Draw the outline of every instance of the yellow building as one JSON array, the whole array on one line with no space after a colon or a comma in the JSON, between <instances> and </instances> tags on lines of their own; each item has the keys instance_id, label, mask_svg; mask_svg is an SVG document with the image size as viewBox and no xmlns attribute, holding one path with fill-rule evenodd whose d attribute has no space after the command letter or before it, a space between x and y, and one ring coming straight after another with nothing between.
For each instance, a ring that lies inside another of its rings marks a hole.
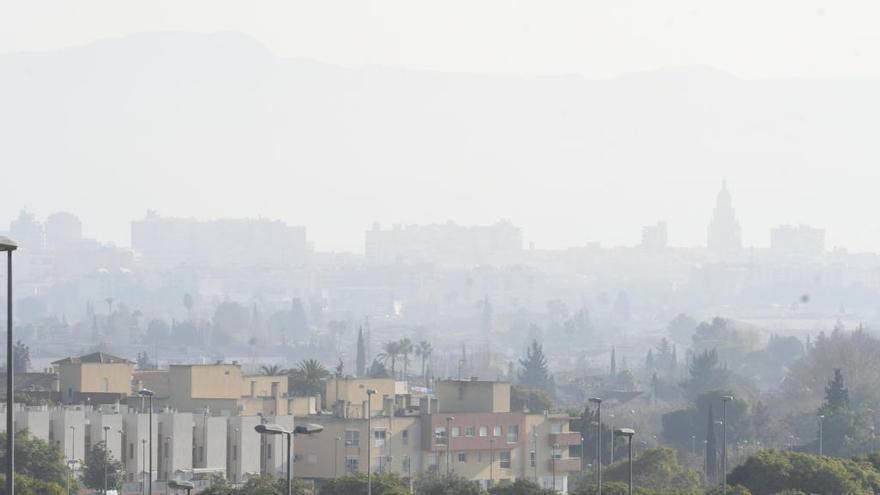
<instances>
[{"instance_id":1,"label":"yellow building","mask_svg":"<svg viewBox=\"0 0 880 495\"><path fill-rule=\"evenodd\" d=\"M125 359L99 352L79 357L69 357L52 363L59 376L60 389L64 402L70 403L78 401L83 395L98 396L104 395L108 398L112 396L129 396L132 392L132 379L134 367L134 363Z\"/></svg>"},{"instance_id":2,"label":"yellow building","mask_svg":"<svg viewBox=\"0 0 880 495\"><path fill-rule=\"evenodd\" d=\"M138 371L135 375L139 385L153 390L156 395L154 400L181 412L212 411L218 414L223 413L245 415L286 415L290 409L287 396L288 377L284 375L275 376L253 375L244 375L238 362L229 364L171 365L167 371Z\"/></svg>"}]
</instances>

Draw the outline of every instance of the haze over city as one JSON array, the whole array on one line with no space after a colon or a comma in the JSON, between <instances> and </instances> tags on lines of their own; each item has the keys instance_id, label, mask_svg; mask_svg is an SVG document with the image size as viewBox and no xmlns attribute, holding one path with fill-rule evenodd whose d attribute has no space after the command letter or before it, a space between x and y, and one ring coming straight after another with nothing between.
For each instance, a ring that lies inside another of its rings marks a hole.
<instances>
[{"instance_id":1,"label":"haze over city","mask_svg":"<svg viewBox=\"0 0 880 495\"><path fill-rule=\"evenodd\" d=\"M0 313L7 349L0 352L0 495L697 495L868 495L880 493L880 334L880 196L876 192L880 171L880 4L866 1L746 1L728 4L693 1L341 1L62 1L0 2Z\"/></svg>"}]
</instances>

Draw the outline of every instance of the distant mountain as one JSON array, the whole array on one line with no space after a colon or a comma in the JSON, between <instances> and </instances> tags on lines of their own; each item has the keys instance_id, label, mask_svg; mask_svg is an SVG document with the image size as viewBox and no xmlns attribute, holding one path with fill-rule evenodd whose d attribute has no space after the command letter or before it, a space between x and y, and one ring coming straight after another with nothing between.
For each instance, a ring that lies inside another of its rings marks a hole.
<instances>
[{"instance_id":1,"label":"distant mountain","mask_svg":"<svg viewBox=\"0 0 880 495\"><path fill-rule=\"evenodd\" d=\"M599 238L634 240L640 225L664 218L671 222L673 241L700 243L720 178L729 177L748 238L759 243L768 222L806 219L857 231L857 226L841 223L868 205L845 206L848 189L855 196L870 190L859 180L849 181L880 163L876 134L880 117L877 79L796 79L749 81L706 67L677 68L599 80L578 77L491 77L374 67L347 69L305 60L279 58L250 37L234 33L198 34L157 31L51 52L0 55L0 163L9 181L0 182L0 209L10 217L23 204L42 209L71 209L82 215L88 231L125 242L128 220L153 207L163 213L208 216L262 214L308 225L321 246L359 247L361 231L374 220L489 222L506 216L526 228L527 237L561 245ZM829 198L839 209L803 203L827 187L841 193ZM809 193L778 202L786 184ZM739 190L768 189L767 195L736 196Z\"/></svg>"}]
</instances>

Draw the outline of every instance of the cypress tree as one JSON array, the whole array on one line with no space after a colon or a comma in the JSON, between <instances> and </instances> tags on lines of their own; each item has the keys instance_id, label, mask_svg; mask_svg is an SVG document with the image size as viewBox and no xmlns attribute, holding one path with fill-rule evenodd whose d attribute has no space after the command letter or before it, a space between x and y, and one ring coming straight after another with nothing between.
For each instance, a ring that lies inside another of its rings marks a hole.
<instances>
[{"instance_id":1,"label":"cypress tree","mask_svg":"<svg viewBox=\"0 0 880 495\"><path fill-rule=\"evenodd\" d=\"M366 348L364 340L363 330L361 326L358 332L357 346L356 365L356 372L358 377L363 377L366 373Z\"/></svg>"}]
</instances>

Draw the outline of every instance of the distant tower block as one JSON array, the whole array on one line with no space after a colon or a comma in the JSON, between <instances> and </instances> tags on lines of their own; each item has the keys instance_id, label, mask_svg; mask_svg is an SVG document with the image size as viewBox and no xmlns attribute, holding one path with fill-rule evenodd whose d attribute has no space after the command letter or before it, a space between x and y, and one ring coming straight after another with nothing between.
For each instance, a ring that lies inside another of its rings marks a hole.
<instances>
[{"instance_id":1,"label":"distant tower block","mask_svg":"<svg viewBox=\"0 0 880 495\"><path fill-rule=\"evenodd\" d=\"M726 181L723 181L721 190L718 194L712 219L708 227L707 246L709 250L720 253L729 253L737 251L742 248L741 237L741 227L735 216L735 211L732 205L731 196L727 188Z\"/></svg>"}]
</instances>

